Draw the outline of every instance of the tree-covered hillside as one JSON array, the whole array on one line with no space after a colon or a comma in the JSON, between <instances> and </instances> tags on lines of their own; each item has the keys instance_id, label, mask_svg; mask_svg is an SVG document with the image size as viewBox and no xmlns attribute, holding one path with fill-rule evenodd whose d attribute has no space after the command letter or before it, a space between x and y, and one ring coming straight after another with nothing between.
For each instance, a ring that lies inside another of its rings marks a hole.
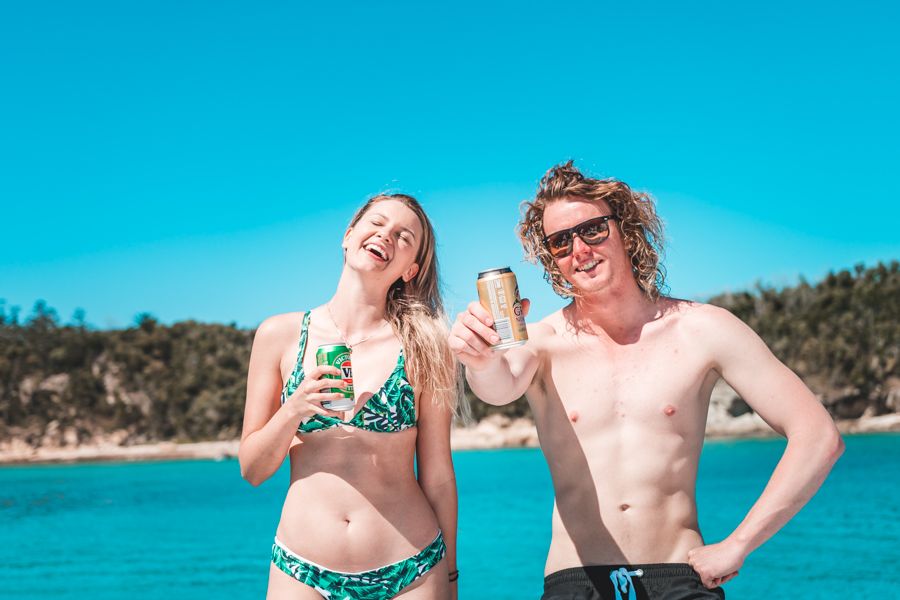
<instances>
[{"instance_id":1,"label":"tree-covered hillside","mask_svg":"<svg viewBox=\"0 0 900 600\"><path fill-rule=\"evenodd\" d=\"M12 315L4 315L0 334L0 440L15 435L34 445L81 442L115 432L117 441L132 443L155 440L187 440L234 439L239 433L252 332L224 325L183 322L164 327L149 315L140 316L135 326L124 330L95 331L78 324L60 325L55 312L39 302L31 316L22 324Z\"/></svg>"},{"instance_id":2,"label":"tree-covered hillside","mask_svg":"<svg viewBox=\"0 0 900 600\"><path fill-rule=\"evenodd\" d=\"M82 313L63 325L54 310L39 302L30 316L22 320L17 311L0 303L0 441L16 438L32 445L69 445L105 439L119 443L232 439L240 434L246 372L253 332L225 325L182 322L169 326L160 325L151 315L141 315L131 329L100 331L84 326ZM895 262L833 273L820 282L779 289L759 286L754 291L716 296L709 301L729 309L760 333L775 353L804 378L837 418L852 418L900 411L900 263ZM493 411L513 416L528 414L524 401L495 409L476 401L471 403L476 420Z\"/></svg>"},{"instance_id":3,"label":"tree-covered hillside","mask_svg":"<svg viewBox=\"0 0 900 600\"><path fill-rule=\"evenodd\" d=\"M802 280L799 285L782 289L759 287L754 291L716 296L710 302L728 309L759 333L777 356L802 377L837 418L858 418L868 411L869 416L900 411L900 263L893 261L867 269L860 265L853 270L832 273L815 285Z\"/></svg>"}]
</instances>

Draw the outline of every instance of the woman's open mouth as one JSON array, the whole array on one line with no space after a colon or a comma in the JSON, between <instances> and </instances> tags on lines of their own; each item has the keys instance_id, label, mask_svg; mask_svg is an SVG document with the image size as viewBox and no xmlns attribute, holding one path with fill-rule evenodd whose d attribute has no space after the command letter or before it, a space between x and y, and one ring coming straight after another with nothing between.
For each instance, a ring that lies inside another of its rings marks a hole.
<instances>
[{"instance_id":1,"label":"woman's open mouth","mask_svg":"<svg viewBox=\"0 0 900 600\"><path fill-rule=\"evenodd\" d=\"M371 256L385 263L388 259L388 254L386 250L376 244L369 243L364 245L363 247Z\"/></svg>"}]
</instances>

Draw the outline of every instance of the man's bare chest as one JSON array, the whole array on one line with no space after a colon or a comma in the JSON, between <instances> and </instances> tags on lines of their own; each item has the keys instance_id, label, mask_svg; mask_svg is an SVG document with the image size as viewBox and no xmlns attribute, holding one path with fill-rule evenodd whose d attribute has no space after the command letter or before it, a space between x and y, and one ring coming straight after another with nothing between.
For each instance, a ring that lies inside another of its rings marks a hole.
<instances>
[{"instance_id":1,"label":"man's bare chest","mask_svg":"<svg viewBox=\"0 0 900 600\"><path fill-rule=\"evenodd\" d=\"M692 432L705 421L710 390L717 377L701 352L677 340L665 340L612 347L596 344L563 343L548 353L532 394L540 397L533 404L536 413L546 412L547 419L564 418L578 429L587 428L591 430L639 427L665 432Z\"/></svg>"}]
</instances>

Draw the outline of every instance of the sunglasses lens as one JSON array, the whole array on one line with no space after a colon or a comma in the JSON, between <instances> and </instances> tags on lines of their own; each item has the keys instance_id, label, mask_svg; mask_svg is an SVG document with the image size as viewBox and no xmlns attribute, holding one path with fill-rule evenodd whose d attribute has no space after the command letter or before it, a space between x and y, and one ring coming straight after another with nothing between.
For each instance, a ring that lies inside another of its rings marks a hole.
<instances>
[{"instance_id":1,"label":"sunglasses lens","mask_svg":"<svg viewBox=\"0 0 900 600\"><path fill-rule=\"evenodd\" d=\"M571 233L567 231L551 235L547 239L547 247L553 257L564 256L570 252Z\"/></svg>"},{"instance_id":2,"label":"sunglasses lens","mask_svg":"<svg viewBox=\"0 0 900 600\"><path fill-rule=\"evenodd\" d=\"M579 227L577 231L578 235L587 243L603 241L608 236L609 230L609 225L607 220L595 220L597 221L588 222Z\"/></svg>"},{"instance_id":3,"label":"sunglasses lens","mask_svg":"<svg viewBox=\"0 0 900 600\"><path fill-rule=\"evenodd\" d=\"M551 255L555 258L565 257L572 253L573 247L573 236L577 235L584 243L591 245L597 245L609 238L609 219L613 216L605 216L586 221L570 229L559 231L546 237L545 243Z\"/></svg>"}]
</instances>

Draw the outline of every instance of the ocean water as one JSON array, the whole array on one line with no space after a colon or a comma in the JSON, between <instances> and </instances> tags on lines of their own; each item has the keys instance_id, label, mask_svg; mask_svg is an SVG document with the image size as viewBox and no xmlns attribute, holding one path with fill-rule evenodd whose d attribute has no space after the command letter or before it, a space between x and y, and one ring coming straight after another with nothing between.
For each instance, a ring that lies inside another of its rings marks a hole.
<instances>
[{"instance_id":1,"label":"ocean water","mask_svg":"<svg viewBox=\"0 0 900 600\"><path fill-rule=\"evenodd\" d=\"M0 598L93 599L247 599L264 597L271 542L288 481L286 468L257 489L242 481L236 460L151 463L99 464L0 468ZM728 598L900 598L900 434L849 436L846 452L821 491L787 527L748 558L739 576L725 586ZM538 599L541 593L543 561L548 543L552 495L546 466L538 450L459 451L455 456L460 496L459 551L460 599ZM782 440L708 442L702 456L698 492L701 526L708 541L718 540L735 527L759 494L785 446Z\"/></svg>"}]
</instances>

